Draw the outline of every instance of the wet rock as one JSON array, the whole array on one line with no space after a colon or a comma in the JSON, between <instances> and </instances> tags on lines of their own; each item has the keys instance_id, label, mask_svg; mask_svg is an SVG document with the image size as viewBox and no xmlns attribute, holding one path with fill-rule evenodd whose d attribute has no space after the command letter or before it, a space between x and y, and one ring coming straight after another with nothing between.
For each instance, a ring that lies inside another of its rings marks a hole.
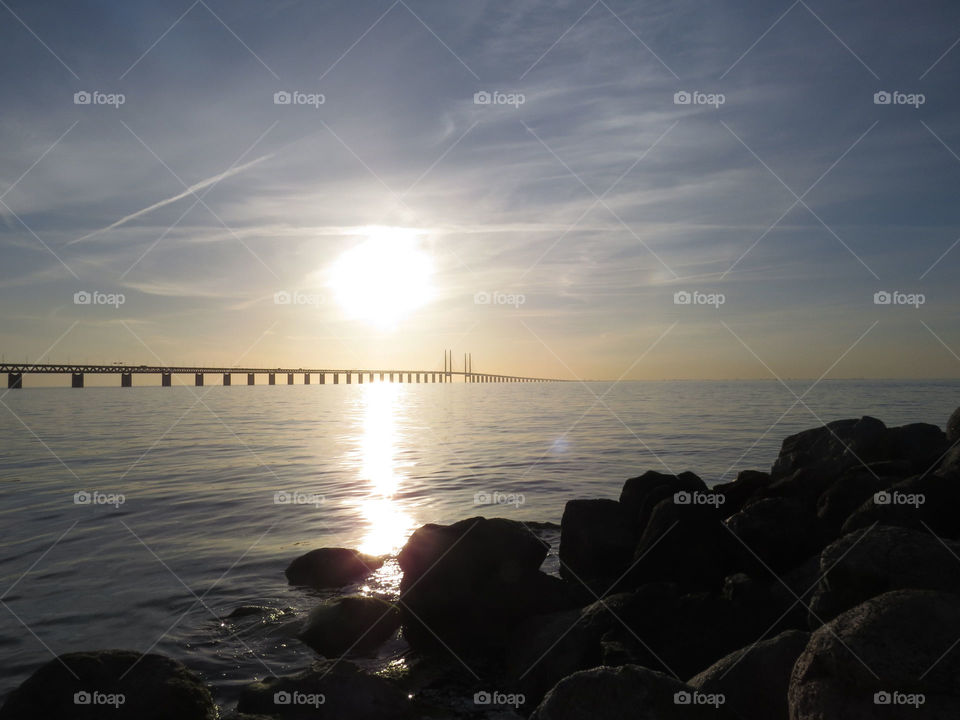
<instances>
[{"instance_id":1,"label":"wet rock","mask_svg":"<svg viewBox=\"0 0 960 720\"><path fill-rule=\"evenodd\" d=\"M200 678L178 662L158 654L146 654L125 650L101 650L64 654L42 666L8 696L0 712L1 720L36 720L40 718L79 720L100 720L107 717L117 720L215 720L218 714L209 692Z\"/></svg>"},{"instance_id":2,"label":"wet rock","mask_svg":"<svg viewBox=\"0 0 960 720\"><path fill-rule=\"evenodd\" d=\"M241 713L266 715L293 720L321 718L332 720L405 720L419 717L418 707L402 690L391 681L369 674L350 662L325 660L315 662L311 668L290 676L277 677L269 676L261 681L247 686L242 690L237 709Z\"/></svg>"},{"instance_id":3,"label":"wet rock","mask_svg":"<svg viewBox=\"0 0 960 720\"><path fill-rule=\"evenodd\" d=\"M617 501L601 499L591 500L572 500L566 504L561 523L561 537L559 551L561 577L582 581L590 585L597 593L603 593L626 571L632 561L636 538L623 506Z\"/></svg>"},{"instance_id":4,"label":"wet rock","mask_svg":"<svg viewBox=\"0 0 960 720\"><path fill-rule=\"evenodd\" d=\"M397 631L401 620L399 608L380 598L358 595L337 598L323 603L311 611L299 639L319 653L329 658L337 658L345 654L360 655L368 654L374 651Z\"/></svg>"},{"instance_id":5,"label":"wet rock","mask_svg":"<svg viewBox=\"0 0 960 720\"><path fill-rule=\"evenodd\" d=\"M796 660L806 647L809 637L808 633L790 629L775 637L755 643L734 652L719 660L709 668L688 681L690 686L708 694L722 694L726 700L725 706L735 713L742 720L790 720L787 698L792 670Z\"/></svg>"},{"instance_id":6,"label":"wet rock","mask_svg":"<svg viewBox=\"0 0 960 720\"><path fill-rule=\"evenodd\" d=\"M811 626L815 627L877 595L893 590L910 588L946 591L960 594L960 542L939 540L930 534L899 527L878 525L850 533L830 545L821 553L819 564L822 575L811 601Z\"/></svg>"},{"instance_id":7,"label":"wet rock","mask_svg":"<svg viewBox=\"0 0 960 720\"><path fill-rule=\"evenodd\" d=\"M900 718L920 717L941 720L960 717L960 654L946 651L955 638L960 637L960 599L956 595L923 590L899 590L880 595L847 611L816 631L795 664L790 682L789 699L791 720L821 720L825 718L843 718L847 720L872 720L883 717Z\"/></svg>"},{"instance_id":8,"label":"wet rock","mask_svg":"<svg viewBox=\"0 0 960 720\"><path fill-rule=\"evenodd\" d=\"M338 588L358 582L382 566L384 559L361 553L355 550L342 548L321 548L309 552L293 560L285 571L289 584L310 587L316 589Z\"/></svg>"},{"instance_id":9,"label":"wet rock","mask_svg":"<svg viewBox=\"0 0 960 720\"><path fill-rule=\"evenodd\" d=\"M578 672L562 680L550 691L531 716L531 720L638 720L723 720L731 717L723 707L712 704L693 704L694 689L668 675L634 665L618 667L599 667Z\"/></svg>"}]
</instances>

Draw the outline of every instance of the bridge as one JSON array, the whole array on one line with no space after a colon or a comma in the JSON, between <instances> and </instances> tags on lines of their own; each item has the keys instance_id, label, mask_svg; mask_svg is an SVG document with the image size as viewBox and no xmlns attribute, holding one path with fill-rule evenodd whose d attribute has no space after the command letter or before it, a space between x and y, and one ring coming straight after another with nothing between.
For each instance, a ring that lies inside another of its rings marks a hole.
<instances>
[{"instance_id":1,"label":"bridge","mask_svg":"<svg viewBox=\"0 0 960 720\"><path fill-rule=\"evenodd\" d=\"M106 364L74 364L0 363L0 373L7 373L9 390L23 388L23 375L28 374L70 374L73 388L83 388L85 375L120 375L121 387L133 387L133 375L160 375L162 387L171 387L173 375L193 375L195 386L203 386L205 375L220 375L224 386L231 386L233 375L246 375L246 385L255 385L256 375L266 375L268 385L277 385L277 376L286 377L286 384L293 385L295 376L301 375L306 386L315 375L319 384L326 384L328 376L333 384L339 384L341 376L348 385L355 379L361 385L366 377L368 382L451 383L458 379L465 383L505 383L564 382L558 379L473 372L472 367L472 355L468 353L464 358L464 371L454 371L452 351L446 351L443 370L371 369L220 367Z\"/></svg>"}]
</instances>

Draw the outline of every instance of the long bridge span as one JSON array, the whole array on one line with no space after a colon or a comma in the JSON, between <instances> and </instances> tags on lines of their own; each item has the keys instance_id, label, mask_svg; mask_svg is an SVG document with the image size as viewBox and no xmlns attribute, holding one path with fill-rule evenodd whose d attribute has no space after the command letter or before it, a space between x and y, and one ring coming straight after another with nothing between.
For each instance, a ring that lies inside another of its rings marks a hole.
<instances>
[{"instance_id":1,"label":"long bridge span","mask_svg":"<svg viewBox=\"0 0 960 720\"><path fill-rule=\"evenodd\" d=\"M223 386L230 386L234 375L246 376L246 385L255 385L257 375L267 375L267 384L276 385L278 376L291 386L296 376L302 376L304 384L311 384L312 378L316 376L318 384L325 384L329 377L332 384L339 384L342 376L346 384L352 384L354 377L357 383L369 382L450 383L458 380L467 383L497 383L564 382L559 379L476 372L472 370L472 358L470 354L465 355L463 370L453 370L452 353L445 353L444 369L369 369L293 368L177 366L112 364L80 364L0 363L0 373L7 373L9 390L23 388L23 375L28 374L63 374L71 376L71 387L83 389L85 375L120 375L120 387L133 387L133 375L160 375L162 388L172 386L172 375L193 375L195 386L203 386L205 375L221 375Z\"/></svg>"}]
</instances>

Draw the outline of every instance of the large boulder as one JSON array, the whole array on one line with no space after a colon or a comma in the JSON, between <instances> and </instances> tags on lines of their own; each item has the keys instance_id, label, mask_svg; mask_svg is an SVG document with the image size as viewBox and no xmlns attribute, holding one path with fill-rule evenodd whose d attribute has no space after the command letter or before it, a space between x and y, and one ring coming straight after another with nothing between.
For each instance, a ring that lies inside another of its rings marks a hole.
<instances>
[{"instance_id":1,"label":"large boulder","mask_svg":"<svg viewBox=\"0 0 960 720\"><path fill-rule=\"evenodd\" d=\"M946 434L947 441L952 444L960 442L960 407L957 407L951 415L947 423Z\"/></svg>"},{"instance_id":2,"label":"large boulder","mask_svg":"<svg viewBox=\"0 0 960 720\"><path fill-rule=\"evenodd\" d=\"M807 505L797 499L782 497L773 497L754 502L727 520L728 530L742 542L743 567L755 575L766 577L772 572L778 575L799 565L820 549L818 536L815 530L815 517Z\"/></svg>"},{"instance_id":3,"label":"large boulder","mask_svg":"<svg viewBox=\"0 0 960 720\"><path fill-rule=\"evenodd\" d=\"M64 654L42 666L8 696L0 712L1 720L36 720L40 718L79 720L100 720L107 717L117 720L215 720L219 715L209 692L201 679L179 662L158 654L144 654L127 650L102 650Z\"/></svg>"},{"instance_id":4,"label":"large boulder","mask_svg":"<svg viewBox=\"0 0 960 720\"><path fill-rule=\"evenodd\" d=\"M578 672L560 681L546 696L531 716L531 720L656 720L722 720L731 717L723 707L721 699L703 695L693 688L668 675L635 665L627 665L619 667L599 667Z\"/></svg>"},{"instance_id":5,"label":"large boulder","mask_svg":"<svg viewBox=\"0 0 960 720\"><path fill-rule=\"evenodd\" d=\"M722 694L726 700L725 705L742 720L790 720L787 698L792 670L796 660L805 648L810 634L796 630L789 630L769 639L760 641L736 651L719 660L709 668L690 679L687 684L707 694Z\"/></svg>"},{"instance_id":6,"label":"large boulder","mask_svg":"<svg viewBox=\"0 0 960 720\"><path fill-rule=\"evenodd\" d=\"M476 517L447 526L427 524L414 532L398 556L398 561L404 573L400 588L400 604L404 620L405 636L412 645L424 650L435 649L437 640L459 651L470 652L501 648L520 621L532 615L570 608L581 604L568 583L538 570L549 548L519 521Z\"/></svg>"},{"instance_id":7,"label":"large boulder","mask_svg":"<svg viewBox=\"0 0 960 720\"><path fill-rule=\"evenodd\" d=\"M914 472L923 473L929 470L948 448L949 444L945 433L937 426L925 423L915 423L888 429L886 441L890 453L894 458L910 463Z\"/></svg>"},{"instance_id":8,"label":"large boulder","mask_svg":"<svg viewBox=\"0 0 960 720\"><path fill-rule=\"evenodd\" d=\"M952 644L960 635L960 597L952 594L921 590L899 590L880 595L845 612L815 632L794 666L789 689L790 720L823 720L828 717L848 720L874 720L878 718L926 718L944 720L960 717L960 653L950 652Z\"/></svg>"},{"instance_id":9,"label":"large boulder","mask_svg":"<svg viewBox=\"0 0 960 720\"><path fill-rule=\"evenodd\" d=\"M415 703L410 700L405 692L391 681L378 676L369 674L349 661L315 661L311 668L293 675L280 677L269 676L242 689L237 708L238 713L267 715L288 720L311 720L320 717L330 720L406 720L421 716Z\"/></svg>"},{"instance_id":10,"label":"large boulder","mask_svg":"<svg viewBox=\"0 0 960 720\"><path fill-rule=\"evenodd\" d=\"M865 467L858 467L846 472L824 492L820 496L816 505L816 513L821 537L832 539L836 538L849 515L878 492L897 482L896 478L885 478Z\"/></svg>"},{"instance_id":11,"label":"large boulder","mask_svg":"<svg viewBox=\"0 0 960 720\"><path fill-rule=\"evenodd\" d=\"M628 479L623 486L620 497L620 501L630 520L636 528L639 535L644 529L654 506L662 500L680 491L695 492L706 492L707 488L704 482L694 473L687 471L676 475L666 474L650 470L639 476Z\"/></svg>"},{"instance_id":12,"label":"large boulder","mask_svg":"<svg viewBox=\"0 0 960 720\"><path fill-rule=\"evenodd\" d=\"M597 593L602 593L626 571L632 561L636 538L623 506L617 501L602 499L588 500L571 500L566 504L562 518L559 554L561 577L582 581L590 585Z\"/></svg>"},{"instance_id":13,"label":"large boulder","mask_svg":"<svg viewBox=\"0 0 960 720\"><path fill-rule=\"evenodd\" d=\"M909 588L947 591L960 594L960 542L942 541L928 533L892 526L877 525L850 533L831 544L821 552L819 564L822 576L818 583L810 605L812 626L816 627L870 598L888 591Z\"/></svg>"},{"instance_id":14,"label":"large boulder","mask_svg":"<svg viewBox=\"0 0 960 720\"><path fill-rule=\"evenodd\" d=\"M342 548L321 548L309 552L294 559L284 571L289 584L319 589L338 588L358 582L382 566L385 559L361 553L355 550Z\"/></svg>"},{"instance_id":15,"label":"large boulder","mask_svg":"<svg viewBox=\"0 0 960 720\"><path fill-rule=\"evenodd\" d=\"M742 509L750 499L756 497L769 486L771 479L769 473L751 470L744 470L739 472L735 481L716 485L712 488L714 492L724 496L725 500L721 509L724 515L728 517Z\"/></svg>"},{"instance_id":16,"label":"large boulder","mask_svg":"<svg viewBox=\"0 0 960 720\"><path fill-rule=\"evenodd\" d=\"M336 658L347 654L362 655L371 653L396 632L401 622L400 611L395 605L376 597L354 595L336 598L321 604L312 610L299 637L303 642L319 653L329 658Z\"/></svg>"},{"instance_id":17,"label":"large boulder","mask_svg":"<svg viewBox=\"0 0 960 720\"><path fill-rule=\"evenodd\" d=\"M898 483L871 497L848 517L841 528L844 534L878 523L911 528L921 531L931 531L942 537L960 540L960 524L957 519L960 508L960 478L952 475L927 474L913 477Z\"/></svg>"},{"instance_id":18,"label":"large boulder","mask_svg":"<svg viewBox=\"0 0 960 720\"><path fill-rule=\"evenodd\" d=\"M880 420L867 416L857 419L850 419L834 421L817 428L806 430L783 439L779 455L770 472L774 480L789 476L801 468L818 469L821 474L835 475L848 467L887 458L887 449L884 442L887 428Z\"/></svg>"}]
</instances>

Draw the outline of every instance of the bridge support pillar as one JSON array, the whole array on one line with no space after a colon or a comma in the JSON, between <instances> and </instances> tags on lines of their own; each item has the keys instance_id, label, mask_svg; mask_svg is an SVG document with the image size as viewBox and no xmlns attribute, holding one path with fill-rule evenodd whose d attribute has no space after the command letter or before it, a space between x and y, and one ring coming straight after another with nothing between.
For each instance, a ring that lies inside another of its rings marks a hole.
<instances>
[{"instance_id":1,"label":"bridge support pillar","mask_svg":"<svg viewBox=\"0 0 960 720\"><path fill-rule=\"evenodd\" d=\"M223 386L231 386L232 379L232 375L229 373L223 373L223 383L222 381Z\"/></svg>"},{"instance_id":2,"label":"bridge support pillar","mask_svg":"<svg viewBox=\"0 0 960 720\"><path fill-rule=\"evenodd\" d=\"M380 382L383 382L384 380L384 373L382 372L379 373L379 378Z\"/></svg>"},{"instance_id":3,"label":"bridge support pillar","mask_svg":"<svg viewBox=\"0 0 960 720\"><path fill-rule=\"evenodd\" d=\"M374 380L374 372L373 374L372 372L368 374L368 381L372 383Z\"/></svg>"},{"instance_id":4,"label":"bridge support pillar","mask_svg":"<svg viewBox=\"0 0 960 720\"><path fill-rule=\"evenodd\" d=\"M347 384L351 384L352 382L351 373L348 371L346 374L346 382Z\"/></svg>"},{"instance_id":5,"label":"bridge support pillar","mask_svg":"<svg viewBox=\"0 0 960 720\"><path fill-rule=\"evenodd\" d=\"M247 376L247 384L251 386L256 384L255 383L255 374L253 373L248 373Z\"/></svg>"},{"instance_id":6,"label":"bridge support pillar","mask_svg":"<svg viewBox=\"0 0 960 720\"><path fill-rule=\"evenodd\" d=\"M22 373L8 373L8 389L22 389Z\"/></svg>"},{"instance_id":7,"label":"bridge support pillar","mask_svg":"<svg viewBox=\"0 0 960 720\"><path fill-rule=\"evenodd\" d=\"M333 374L332 372L333 382L335 384L339 384L339 373L334 372Z\"/></svg>"},{"instance_id":8,"label":"bridge support pillar","mask_svg":"<svg viewBox=\"0 0 960 720\"><path fill-rule=\"evenodd\" d=\"M304 376L304 385L309 385L311 381L310 377L310 373L305 373Z\"/></svg>"},{"instance_id":9,"label":"bridge support pillar","mask_svg":"<svg viewBox=\"0 0 960 720\"><path fill-rule=\"evenodd\" d=\"M364 381L364 376L362 372L361 372L359 373L358 374L358 383L362 384Z\"/></svg>"},{"instance_id":10,"label":"bridge support pillar","mask_svg":"<svg viewBox=\"0 0 960 720\"><path fill-rule=\"evenodd\" d=\"M121 373L121 387L132 387L132 373Z\"/></svg>"},{"instance_id":11,"label":"bridge support pillar","mask_svg":"<svg viewBox=\"0 0 960 720\"><path fill-rule=\"evenodd\" d=\"M411 375L411 373L407 373L407 381L408 383L412 382Z\"/></svg>"},{"instance_id":12,"label":"bridge support pillar","mask_svg":"<svg viewBox=\"0 0 960 720\"><path fill-rule=\"evenodd\" d=\"M391 383L394 382L394 373L390 372L392 373L389 373L389 380Z\"/></svg>"},{"instance_id":13,"label":"bridge support pillar","mask_svg":"<svg viewBox=\"0 0 960 720\"><path fill-rule=\"evenodd\" d=\"M287 384L289 385L293 385L294 383L294 374L292 373L288 373L287 376Z\"/></svg>"},{"instance_id":14,"label":"bridge support pillar","mask_svg":"<svg viewBox=\"0 0 960 720\"><path fill-rule=\"evenodd\" d=\"M319 384L325 384L325 373L319 373Z\"/></svg>"},{"instance_id":15,"label":"bridge support pillar","mask_svg":"<svg viewBox=\"0 0 960 720\"><path fill-rule=\"evenodd\" d=\"M271 385L275 385L276 381L275 377L275 373L269 373L268 376L268 384Z\"/></svg>"},{"instance_id":16,"label":"bridge support pillar","mask_svg":"<svg viewBox=\"0 0 960 720\"><path fill-rule=\"evenodd\" d=\"M84 388L84 377L83 373L72 373L72 377L71 386L74 388Z\"/></svg>"},{"instance_id":17,"label":"bridge support pillar","mask_svg":"<svg viewBox=\"0 0 960 720\"><path fill-rule=\"evenodd\" d=\"M170 387L172 384L172 376L170 372L161 373L161 387Z\"/></svg>"},{"instance_id":18,"label":"bridge support pillar","mask_svg":"<svg viewBox=\"0 0 960 720\"><path fill-rule=\"evenodd\" d=\"M204 385L204 377L203 373L195 373L195 386L200 387Z\"/></svg>"}]
</instances>

